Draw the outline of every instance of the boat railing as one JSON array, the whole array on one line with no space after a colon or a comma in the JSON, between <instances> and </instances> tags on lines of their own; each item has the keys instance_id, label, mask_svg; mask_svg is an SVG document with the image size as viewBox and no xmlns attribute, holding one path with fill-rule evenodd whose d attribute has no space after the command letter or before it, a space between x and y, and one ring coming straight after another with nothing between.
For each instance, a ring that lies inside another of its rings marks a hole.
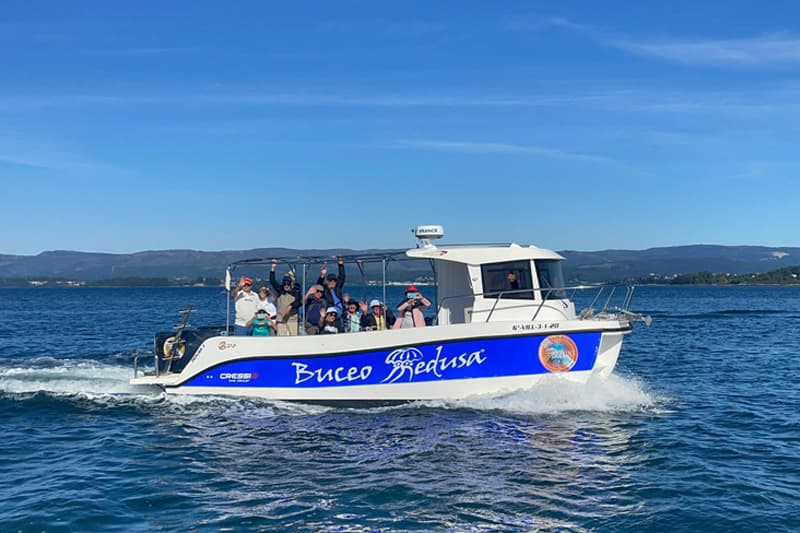
<instances>
[{"instance_id":1,"label":"boat railing","mask_svg":"<svg viewBox=\"0 0 800 533\"><path fill-rule=\"evenodd\" d=\"M520 302L521 300L513 297L518 294L535 295L539 292L540 300L530 321L535 321L548 301L567 300L573 301L576 294L580 291L596 291L589 305L580 312L578 317L582 319L597 318L616 318L621 316L630 321L640 320L649 324L651 317L645 317L629 310L635 288L635 285L577 285L575 286L540 288L534 288L468 293L447 296L439 300L436 312L437 318L446 301L459 299L472 298L479 296L488 296L496 298L484 321L488 323L504 296L506 301ZM620 305L613 305L618 289L624 288L625 292ZM607 289L608 293L601 308L595 310L595 306ZM553 294L562 294L564 297L550 298ZM565 294L571 290L570 296Z\"/></svg>"}]
</instances>

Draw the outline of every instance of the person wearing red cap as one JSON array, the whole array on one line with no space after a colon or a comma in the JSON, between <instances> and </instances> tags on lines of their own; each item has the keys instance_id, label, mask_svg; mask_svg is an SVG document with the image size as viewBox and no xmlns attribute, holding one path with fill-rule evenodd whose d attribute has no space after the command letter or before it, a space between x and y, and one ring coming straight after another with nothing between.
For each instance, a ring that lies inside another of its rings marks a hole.
<instances>
[{"instance_id":1,"label":"person wearing red cap","mask_svg":"<svg viewBox=\"0 0 800 533\"><path fill-rule=\"evenodd\" d=\"M421 294L414 285L409 285L405 291L405 296L406 300L397 307L399 314L397 319L392 327L394 329L417 327L423 327L426 325L422 311L423 308L427 308L431 306L431 302Z\"/></svg>"},{"instance_id":2,"label":"person wearing red cap","mask_svg":"<svg viewBox=\"0 0 800 533\"><path fill-rule=\"evenodd\" d=\"M253 318L258 308L258 304L259 300L255 292L251 291L253 282L251 278L242 276L237 285L231 292L231 297L235 303L235 312L234 335L239 336L249 336L251 333L252 326L248 326L248 322Z\"/></svg>"}]
</instances>

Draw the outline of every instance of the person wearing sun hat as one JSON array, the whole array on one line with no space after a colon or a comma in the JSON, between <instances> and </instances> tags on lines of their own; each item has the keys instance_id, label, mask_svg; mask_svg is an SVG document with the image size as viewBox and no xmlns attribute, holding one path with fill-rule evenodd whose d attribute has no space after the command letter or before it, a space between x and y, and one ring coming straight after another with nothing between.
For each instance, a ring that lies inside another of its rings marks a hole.
<instances>
[{"instance_id":1,"label":"person wearing sun hat","mask_svg":"<svg viewBox=\"0 0 800 533\"><path fill-rule=\"evenodd\" d=\"M426 325L422 311L423 308L427 308L431 306L431 302L421 294L414 285L409 285L404 292L406 300L397 307L399 315L393 326L394 329L417 327L423 327Z\"/></svg>"},{"instance_id":2,"label":"person wearing sun hat","mask_svg":"<svg viewBox=\"0 0 800 533\"><path fill-rule=\"evenodd\" d=\"M252 319L258 308L258 296L252 290L253 280L249 277L241 276L237 285L231 292L231 297L235 303L235 310L234 335L239 336L249 336L251 333L251 326L248 326L248 322Z\"/></svg>"},{"instance_id":3,"label":"person wearing sun hat","mask_svg":"<svg viewBox=\"0 0 800 533\"><path fill-rule=\"evenodd\" d=\"M362 330L367 331L377 331L390 329L395 322L395 318L392 312L386 308L381 301L377 299L372 299L369 304L370 313L363 313L361 321Z\"/></svg>"},{"instance_id":4,"label":"person wearing sun hat","mask_svg":"<svg viewBox=\"0 0 800 533\"><path fill-rule=\"evenodd\" d=\"M361 323L363 315L368 310L367 305L349 297L348 295L345 295L345 309L341 318L344 331L348 333L353 332L358 332L362 331Z\"/></svg>"}]
</instances>

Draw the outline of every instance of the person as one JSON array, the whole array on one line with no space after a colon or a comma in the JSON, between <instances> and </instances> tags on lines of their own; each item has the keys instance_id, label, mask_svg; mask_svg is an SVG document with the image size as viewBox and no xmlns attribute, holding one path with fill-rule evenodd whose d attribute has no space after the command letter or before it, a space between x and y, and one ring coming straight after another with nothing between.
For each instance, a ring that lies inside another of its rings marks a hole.
<instances>
[{"instance_id":1,"label":"person","mask_svg":"<svg viewBox=\"0 0 800 533\"><path fill-rule=\"evenodd\" d=\"M393 326L394 329L417 327L423 327L426 325L422 309L430 307L431 302L420 293L414 285L409 285L405 291L405 296L406 300L397 307L399 315Z\"/></svg>"},{"instance_id":2,"label":"person","mask_svg":"<svg viewBox=\"0 0 800 533\"><path fill-rule=\"evenodd\" d=\"M504 290L519 290L520 286L519 281L515 272L513 271L509 271L506 276L506 282L504 286Z\"/></svg>"},{"instance_id":3,"label":"person","mask_svg":"<svg viewBox=\"0 0 800 533\"><path fill-rule=\"evenodd\" d=\"M327 308L324 316L321 320L319 326L320 327L319 334L335 334L342 333L344 330L336 308L332 306Z\"/></svg>"},{"instance_id":4,"label":"person","mask_svg":"<svg viewBox=\"0 0 800 533\"><path fill-rule=\"evenodd\" d=\"M252 336L271 336L274 334L272 320L266 310L259 308L254 316L247 322L247 326L252 328Z\"/></svg>"},{"instance_id":5,"label":"person","mask_svg":"<svg viewBox=\"0 0 800 533\"><path fill-rule=\"evenodd\" d=\"M308 335L315 335L319 333L320 326L319 325L325 317L326 310L329 306L324 297L324 288L320 285L316 284L311 286L305 296L305 330Z\"/></svg>"},{"instance_id":6,"label":"person","mask_svg":"<svg viewBox=\"0 0 800 533\"><path fill-rule=\"evenodd\" d=\"M395 322L395 318L392 312L386 308L380 300L372 299L369 305L371 312L363 314L361 324L363 331L376 331L390 329Z\"/></svg>"},{"instance_id":7,"label":"person","mask_svg":"<svg viewBox=\"0 0 800 533\"><path fill-rule=\"evenodd\" d=\"M257 306L258 310L264 310L270 322L269 326L272 330L274 336L276 334L275 325L275 320L277 316L277 310L274 302L274 298L266 285L260 285L258 292L258 301Z\"/></svg>"},{"instance_id":8,"label":"person","mask_svg":"<svg viewBox=\"0 0 800 533\"><path fill-rule=\"evenodd\" d=\"M342 257L338 257L338 276L331 273L329 274L326 266L323 266L320 271L320 275L316 283L324 287L324 297L330 306L336 307L339 316L342 316L344 309L342 289L346 280L345 269Z\"/></svg>"},{"instance_id":9,"label":"person","mask_svg":"<svg viewBox=\"0 0 800 533\"><path fill-rule=\"evenodd\" d=\"M361 323L363 315L367 313L367 306L366 304L350 298L345 295L346 301L346 310L342 320L344 332L359 332L362 330Z\"/></svg>"},{"instance_id":10,"label":"person","mask_svg":"<svg viewBox=\"0 0 800 533\"><path fill-rule=\"evenodd\" d=\"M302 304L301 291L300 285L296 282L290 270L282 279L282 283L278 285L276 277L277 260L273 259L272 262L269 280L272 287L278 294L277 302L276 306L277 310L277 334L283 336L292 336L298 334L298 318L299 308Z\"/></svg>"},{"instance_id":11,"label":"person","mask_svg":"<svg viewBox=\"0 0 800 533\"><path fill-rule=\"evenodd\" d=\"M231 292L231 297L235 303L234 336L249 336L251 332L248 322L254 315L258 307L258 298L252 290L253 281L250 277L240 277L237 285Z\"/></svg>"},{"instance_id":12,"label":"person","mask_svg":"<svg viewBox=\"0 0 800 533\"><path fill-rule=\"evenodd\" d=\"M274 298L267 286L261 285L259 288L257 295L258 297L257 307L266 311L271 317L277 315L277 309L274 302Z\"/></svg>"}]
</instances>

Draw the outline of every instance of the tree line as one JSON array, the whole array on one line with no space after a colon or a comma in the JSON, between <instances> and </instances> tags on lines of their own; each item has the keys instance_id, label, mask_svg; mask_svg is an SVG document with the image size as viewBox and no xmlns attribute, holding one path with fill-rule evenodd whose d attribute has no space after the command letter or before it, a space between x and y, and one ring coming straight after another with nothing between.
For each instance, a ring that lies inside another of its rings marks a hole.
<instances>
[{"instance_id":1,"label":"tree line","mask_svg":"<svg viewBox=\"0 0 800 533\"><path fill-rule=\"evenodd\" d=\"M738 274L703 272L688 274L680 274L672 276L650 276L629 280L639 284L699 285L800 285L800 265L783 268L763 273Z\"/></svg>"}]
</instances>

